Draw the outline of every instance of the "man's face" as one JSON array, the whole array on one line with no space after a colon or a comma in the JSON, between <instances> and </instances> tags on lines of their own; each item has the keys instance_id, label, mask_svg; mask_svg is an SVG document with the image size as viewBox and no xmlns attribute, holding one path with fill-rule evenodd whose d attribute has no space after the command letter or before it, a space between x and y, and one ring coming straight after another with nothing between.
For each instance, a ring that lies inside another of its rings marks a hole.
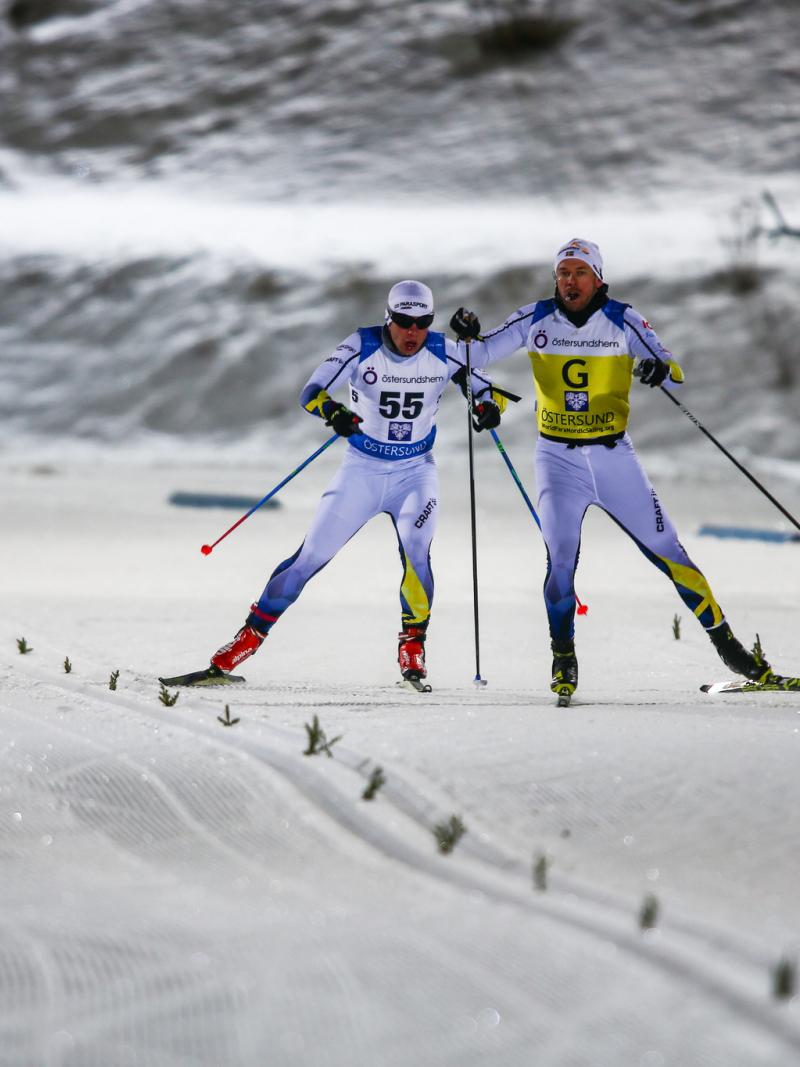
<instances>
[{"instance_id":1,"label":"man's face","mask_svg":"<svg viewBox=\"0 0 800 1067\"><path fill-rule=\"evenodd\" d=\"M558 293L566 308L573 312L579 312L586 308L597 290L603 283L587 263L579 259L567 259L560 263L556 270L556 284Z\"/></svg>"},{"instance_id":2,"label":"man's face","mask_svg":"<svg viewBox=\"0 0 800 1067\"><path fill-rule=\"evenodd\" d=\"M388 326L389 333L394 344L399 353L404 356L411 356L417 353L424 344L428 333L429 327L420 328L414 319L409 327L403 326L390 319Z\"/></svg>"}]
</instances>

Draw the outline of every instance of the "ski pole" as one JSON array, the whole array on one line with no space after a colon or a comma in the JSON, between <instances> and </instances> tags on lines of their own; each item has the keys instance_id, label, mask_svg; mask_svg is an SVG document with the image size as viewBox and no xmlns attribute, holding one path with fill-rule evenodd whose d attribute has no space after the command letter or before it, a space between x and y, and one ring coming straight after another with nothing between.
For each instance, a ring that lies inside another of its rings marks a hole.
<instances>
[{"instance_id":1,"label":"ski pole","mask_svg":"<svg viewBox=\"0 0 800 1067\"><path fill-rule=\"evenodd\" d=\"M203 555L208 556L217 545L271 498L284 486L322 453L326 449L332 444L339 439L339 434L334 434L311 455L307 458L248 511L242 516L212 544L205 544L200 547Z\"/></svg>"},{"instance_id":2,"label":"ski pole","mask_svg":"<svg viewBox=\"0 0 800 1067\"><path fill-rule=\"evenodd\" d=\"M694 424L769 500L799 531L800 523L716 438L674 395L662 385L660 389Z\"/></svg>"},{"instance_id":3,"label":"ski pole","mask_svg":"<svg viewBox=\"0 0 800 1067\"><path fill-rule=\"evenodd\" d=\"M466 365L465 387L467 403L469 472L472 557L473 591L475 649L476 674L473 682L477 688L487 686L487 681L481 678L480 669L479 609L478 594L477 549L475 489L473 449L473 399L471 377L471 360L470 353L471 339L465 339Z\"/></svg>"},{"instance_id":4,"label":"ski pole","mask_svg":"<svg viewBox=\"0 0 800 1067\"><path fill-rule=\"evenodd\" d=\"M541 522L537 513L529 498L521 481L498 435L494 429L490 429L491 435L505 463L540 531L541 531ZM582 603L576 592L577 612L578 615L584 615L588 613L588 606Z\"/></svg>"}]
</instances>

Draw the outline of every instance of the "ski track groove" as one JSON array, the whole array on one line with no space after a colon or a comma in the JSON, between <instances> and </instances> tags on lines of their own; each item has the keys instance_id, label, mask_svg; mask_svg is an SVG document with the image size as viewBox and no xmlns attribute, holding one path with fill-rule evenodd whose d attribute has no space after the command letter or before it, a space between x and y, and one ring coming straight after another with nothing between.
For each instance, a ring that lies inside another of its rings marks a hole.
<instances>
[{"instance_id":1,"label":"ski track groove","mask_svg":"<svg viewBox=\"0 0 800 1067\"><path fill-rule=\"evenodd\" d=\"M313 762L299 756L301 736L285 728L261 721L258 728L285 744L292 742L292 752L283 752L243 733L220 735L221 728L196 721L179 721L198 711L185 705L168 720L169 727L200 735L220 749L234 749L271 768L341 828L392 861L460 889L480 893L496 902L538 914L592 938L609 941L644 965L659 967L674 978L694 984L796 1052L800 1052L800 1026L776 1005L752 999L761 988L766 998L767 980L766 962L695 922L677 924L674 920L649 936L635 930L630 906L568 879L551 879L551 885L567 890L570 900L555 900L552 889L545 894L498 883L498 874L526 874L526 865L469 835L459 845L460 858L426 854L373 823L363 807L318 773ZM437 805L398 776L387 772L387 784L381 791L394 807L430 831L430 813ZM46 686L79 694L107 708L110 702L89 684L67 685L45 673L38 679ZM336 759L366 780L372 759L337 745ZM112 702L166 726L164 718L143 705L143 697L116 694ZM329 702L329 706L368 707L363 701ZM731 975L731 965L758 973ZM723 959L709 959L709 948L722 955ZM162 782L166 798L172 794ZM671 943L661 943L665 933ZM227 847L213 837L215 845Z\"/></svg>"},{"instance_id":2,"label":"ski track groove","mask_svg":"<svg viewBox=\"0 0 800 1067\"><path fill-rule=\"evenodd\" d=\"M395 807L431 832L451 801L440 792L433 782L425 781L426 792L421 792L408 782L409 776L407 772L404 780L392 772L378 794L390 798ZM740 934L734 949L729 932L684 917L669 918L669 929L705 942L724 954L734 953L755 969L767 969L772 961L755 947L745 942ZM468 833L458 845L459 852L467 854L490 867L511 873L525 881L531 881L531 864L520 860L497 846L481 840L477 833ZM560 892L582 898L593 905L608 909L624 920L632 915L632 903L627 900L616 899L606 891L596 889L587 883L552 871L548 877L548 884ZM338 743L335 750L336 757L367 781L378 763L370 757L365 757ZM268 729L281 735L288 743L296 736L285 727L269 724Z\"/></svg>"},{"instance_id":3,"label":"ski track groove","mask_svg":"<svg viewBox=\"0 0 800 1067\"><path fill-rule=\"evenodd\" d=\"M123 857L152 864L162 842L189 835L195 841L204 843L227 860L234 860L251 874L264 875L265 865L252 859L252 841L243 840L238 848L230 843L236 836L231 817L235 812L221 805L215 784L208 785L203 795L209 802L203 806L210 822L203 822L194 815L173 786L169 785L152 766L132 758L85 736L81 741L95 750L98 755L83 759L47 778L47 785L57 795L70 784L74 795L76 785L96 786L88 790L94 799L102 794L107 807L95 814L84 808L80 813L81 819ZM139 786L139 809L144 796L148 807L130 818L131 805L126 803L126 786ZM113 834L107 832L108 807L127 813L124 828L118 826ZM113 780L105 770L101 756L131 773L126 778ZM166 810L176 817L171 824L162 808L150 804L149 791L160 797ZM63 725L50 724L49 728L74 739L76 734ZM24 720L24 713L11 709ZM154 846L142 847L143 841ZM240 752L239 757L250 758Z\"/></svg>"},{"instance_id":4,"label":"ski track groove","mask_svg":"<svg viewBox=\"0 0 800 1067\"><path fill-rule=\"evenodd\" d=\"M30 1005L26 1005L32 1015L36 1015L36 1030L40 1032L54 1033L56 1020L54 1006L57 1002L57 991L63 987L58 975L58 969L51 950L38 938L33 935L26 929L16 926L12 929L4 925L3 949L5 953L6 938L10 936L12 945L15 940L25 946L25 962L33 965L40 978L44 997L31 998ZM41 1067L58 1067L60 1058L56 1059L48 1051L41 1063ZM9 1004L4 995L3 1004ZM32 1041L28 1039L25 1044L30 1045Z\"/></svg>"},{"instance_id":5,"label":"ski track groove","mask_svg":"<svg viewBox=\"0 0 800 1067\"><path fill-rule=\"evenodd\" d=\"M81 1046L96 1048L98 1041L110 1042L117 1049L121 1031L132 1039L152 1032L152 1024L156 1017L174 1018L183 1014L192 1014L195 1028L213 1012L233 1010L233 995L229 989L219 987L214 974L203 976L189 965L179 969L169 960L164 962L154 953L141 950L138 943L95 935L77 940L73 934L47 930L46 934L36 934L18 925L11 933L11 939L26 944L27 958L35 961L43 978L48 998L43 1006L40 1000L31 1002L30 1011L37 1021L30 1027L27 1045L37 1047L23 1062L42 1067L59 1067L65 1060L53 1039L79 1029ZM118 962L126 957L136 960L139 966L122 968ZM195 1052L187 1049L185 1063L196 1064ZM68 1055L67 1062L83 1062ZM172 1066L178 1062L173 1055L168 1061ZM91 1062L103 1062L101 1057L93 1056ZM105 1012L98 1011L98 1005L104 1005ZM54 1006L62 1005L57 1013Z\"/></svg>"}]
</instances>

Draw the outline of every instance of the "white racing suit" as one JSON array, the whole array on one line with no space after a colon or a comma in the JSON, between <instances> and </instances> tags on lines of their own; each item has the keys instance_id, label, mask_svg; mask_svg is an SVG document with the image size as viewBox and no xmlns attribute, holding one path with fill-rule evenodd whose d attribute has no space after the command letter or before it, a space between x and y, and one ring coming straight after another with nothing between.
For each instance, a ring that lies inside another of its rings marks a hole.
<instances>
[{"instance_id":1,"label":"white racing suit","mask_svg":"<svg viewBox=\"0 0 800 1067\"><path fill-rule=\"evenodd\" d=\"M673 387L683 380L682 372L651 327L631 306L609 299L580 326L575 326L551 298L521 307L502 324L472 344L472 359L484 367L526 346L531 361L536 389L537 441L535 459L539 514L548 558L544 595L551 636L559 644L571 642L574 635L575 592L574 577L579 555L582 520L589 505L596 505L609 514L658 568L671 579L684 603L706 629L717 626L724 617L704 576L688 556L637 457L626 429L633 369L640 359L651 356L668 364L669 373L664 386Z\"/></svg>"},{"instance_id":2,"label":"white racing suit","mask_svg":"<svg viewBox=\"0 0 800 1067\"><path fill-rule=\"evenodd\" d=\"M454 374L464 367L455 343L429 330L424 346L413 356L400 356L385 345L381 326L372 326L355 331L314 371L302 392L300 402L306 410L321 417L323 404L330 399L330 391L347 385L349 395L342 401L361 418L360 433L349 437L345 460L322 496L309 531L299 549L275 569L246 623L264 634L297 598L306 584L368 520L382 512L388 514L395 526L402 567L400 594L402 626L426 627L431 609L434 587L429 548L437 525L438 473L431 451L436 433L435 421L443 391ZM491 383L473 372L471 382L474 399L490 396Z\"/></svg>"}]
</instances>

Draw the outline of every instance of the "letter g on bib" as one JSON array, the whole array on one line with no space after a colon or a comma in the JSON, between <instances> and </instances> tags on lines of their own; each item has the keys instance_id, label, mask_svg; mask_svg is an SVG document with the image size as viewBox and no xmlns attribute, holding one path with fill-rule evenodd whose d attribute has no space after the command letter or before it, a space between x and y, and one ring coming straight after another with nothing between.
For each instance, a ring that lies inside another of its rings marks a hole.
<instances>
[{"instance_id":1,"label":"letter g on bib","mask_svg":"<svg viewBox=\"0 0 800 1067\"><path fill-rule=\"evenodd\" d=\"M581 359L572 359L565 362L562 369L562 376L565 383L572 388L585 388L588 383L588 374L585 370L581 371L574 371L573 368L578 367L586 368L586 362Z\"/></svg>"}]
</instances>

